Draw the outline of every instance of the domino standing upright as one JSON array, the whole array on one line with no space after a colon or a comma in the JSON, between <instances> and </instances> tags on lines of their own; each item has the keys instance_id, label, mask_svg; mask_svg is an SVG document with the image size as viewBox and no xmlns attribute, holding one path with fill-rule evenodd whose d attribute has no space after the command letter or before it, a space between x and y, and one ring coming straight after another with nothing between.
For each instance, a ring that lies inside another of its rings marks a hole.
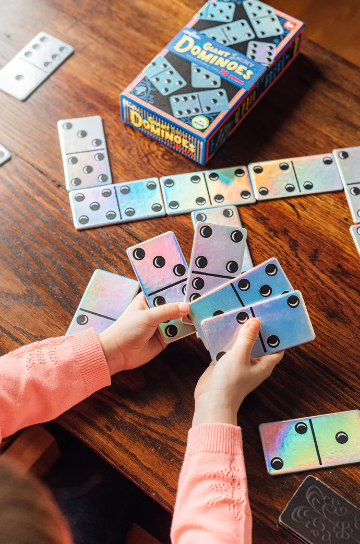
<instances>
[{"instance_id":1,"label":"domino standing upright","mask_svg":"<svg viewBox=\"0 0 360 544\"><path fill-rule=\"evenodd\" d=\"M276 258L271 258L248 272L239 276L235 279L221 286L191 303L190 304L190 316L199 334L206 346L206 339L201 325L202 321L208 318L243 307L247 306L268 298L273 297L293 291L294 290Z\"/></svg>"},{"instance_id":2,"label":"domino standing upright","mask_svg":"<svg viewBox=\"0 0 360 544\"><path fill-rule=\"evenodd\" d=\"M188 271L187 265L176 238L173 232L169 231L161 235L129 248L127 254L150 307L155 307L167 303L183 301L185 293ZM181 318L158 325L164 342L172 342L195 332L194 326L183 324Z\"/></svg>"},{"instance_id":3,"label":"domino standing upright","mask_svg":"<svg viewBox=\"0 0 360 544\"><path fill-rule=\"evenodd\" d=\"M72 321L66 335L74 335L92 327L97 335L106 329L120 317L135 296L139 289L139 283L132 279L102 270L95 270Z\"/></svg>"},{"instance_id":4,"label":"domino standing upright","mask_svg":"<svg viewBox=\"0 0 360 544\"><path fill-rule=\"evenodd\" d=\"M299 291L294 291L289 294L279 296L250 306L240 307L231 312L216 316L201 322L214 365L228 351L232 348L238 336L239 331L243 324L253 317L258 318L261 322L261 329L252 351L252 357L258 357L293 347L314 340L315 336L303 298Z\"/></svg>"},{"instance_id":5,"label":"domino standing upright","mask_svg":"<svg viewBox=\"0 0 360 544\"><path fill-rule=\"evenodd\" d=\"M225 207L206 208L201 211L193 211L191 214L192 221L195 229L198 222L206 222L219 225L230 226L237 228L242 228L242 225L239 213L236 206L223 206ZM246 241L243 261L241 269L241 274L253 268L253 264L250 253L247 241Z\"/></svg>"},{"instance_id":6,"label":"domino standing upright","mask_svg":"<svg viewBox=\"0 0 360 544\"><path fill-rule=\"evenodd\" d=\"M360 461L360 410L355 410L344 412L296 419L278 422L265 423L260 425L260 433L264 452L267 471L271 475L276 475L302 471L358 462Z\"/></svg>"},{"instance_id":7,"label":"domino standing upright","mask_svg":"<svg viewBox=\"0 0 360 544\"><path fill-rule=\"evenodd\" d=\"M257 200L266 200L270 199L281 198L341 190L343 188L337 167L331 154L322 154L320 155L308 156L254 163L249 164L249 172L255 195Z\"/></svg>"},{"instance_id":8,"label":"domino standing upright","mask_svg":"<svg viewBox=\"0 0 360 544\"><path fill-rule=\"evenodd\" d=\"M68 191L111 184L112 180L101 116L91 116L89 117L61 120L57 123L64 169L66 186Z\"/></svg>"},{"instance_id":9,"label":"domino standing upright","mask_svg":"<svg viewBox=\"0 0 360 544\"><path fill-rule=\"evenodd\" d=\"M24 100L68 58L74 51L73 47L45 32L40 32L12 59L0 70L0 89L20 100Z\"/></svg>"},{"instance_id":10,"label":"domino standing upright","mask_svg":"<svg viewBox=\"0 0 360 544\"><path fill-rule=\"evenodd\" d=\"M348 203L353 220L356 223L360 223L360 146L356 147L339 149L334 149L333 154L338 167Z\"/></svg>"}]
</instances>

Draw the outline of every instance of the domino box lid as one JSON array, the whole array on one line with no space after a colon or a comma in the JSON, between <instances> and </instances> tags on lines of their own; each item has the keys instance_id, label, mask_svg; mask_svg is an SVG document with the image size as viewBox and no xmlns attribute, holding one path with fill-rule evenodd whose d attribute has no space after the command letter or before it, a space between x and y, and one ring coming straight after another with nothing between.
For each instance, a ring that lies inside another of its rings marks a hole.
<instances>
[{"instance_id":1,"label":"domino box lid","mask_svg":"<svg viewBox=\"0 0 360 544\"><path fill-rule=\"evenodd\" d=\"M205 164L222 145L244 117L298 54L304 29L304 23L257 0L218 0L205 4L199 11L143 70L120 95L121 116L123 121L201 164Z\"/></svg>"}]
</instances>

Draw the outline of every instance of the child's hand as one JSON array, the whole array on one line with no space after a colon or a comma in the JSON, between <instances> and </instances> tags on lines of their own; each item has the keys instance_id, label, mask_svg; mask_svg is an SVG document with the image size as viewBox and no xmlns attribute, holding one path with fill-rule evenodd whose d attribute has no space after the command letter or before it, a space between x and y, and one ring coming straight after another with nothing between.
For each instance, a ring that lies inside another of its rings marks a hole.
<instances>
[{"instance_id":1,"label":"child's hand","mask_svg":"<svg viewBox=\"0 0 360 544\"><path fill-rule=\"evenodd\" d=\"M244 398L254 389L270 376L276 364L282 359L284 352L268 355L258 358L251 358L251 352L259 333L261 324L258 319L249 319L241 328L235 344L217 363L215 367L212 363L200 378L195 390L195 412L193 420L193 426L205 423L225 423L237 425L237 412Z\"/></svg>"},{"instance_id":2,"label":"child's hand","mask_svg":"<svg viewBox=\"0 0 360 544\"><path fill-rule=\"evenodd\" d=\"M119 371L135 368L148 362L161 352L167 345L163 340L157 327L161 323L170 320L181 318L189 312L189 305L185 303L175 303L167 304L149 309L144 294L140 292L116 322L98 336L108 364L111 375Z\"/></svg>"}]
</instances>

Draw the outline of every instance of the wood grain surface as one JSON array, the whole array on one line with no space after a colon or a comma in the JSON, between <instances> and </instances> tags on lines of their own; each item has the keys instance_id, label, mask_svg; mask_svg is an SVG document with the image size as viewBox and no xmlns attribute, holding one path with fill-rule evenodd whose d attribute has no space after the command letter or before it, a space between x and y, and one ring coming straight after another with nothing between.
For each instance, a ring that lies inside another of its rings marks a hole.
<instances>
[{"instance_id":1,"label":"wood grain surface","mask_svg":"<svg viewBox=\"0 0 360 544\"><path fill-rule=\"evenodd\" d=\"M162 218L78 232L74 231L66 192L56 124L59 119L99 114L103 118L114 182L199 170L199 166L120 122L118 94L202 5L201 0L138 0L117 2L88 0L13 0L7 3L0 20L0 66L7 61L42 29L73 45L76 52L24 103L0 93L0 142L12 151L12 159L0 169L0 346L1 354L30 342L65 333L93 271L98 268L135 277L125 254L126 247L173 229L188 260L194 233L189 215ZM271 378L247 398L239 412L239 424L243 427L244 446L254 524L254 543L288 542L288 537L278 534L277 517L305 475L267 476L258 429L259 423L359 408L360 386L359 259L348 230L352 220L343 192L257 203L239 208L242 220L248 231L249 246L255 265L273 256L278 257L293 286L303 292L317 336L313 343L290 350ZM147 366L113 378L113 385L64 414L59 421L170 511L174 506L177 484L193 412L193 393L197 380L209 363L209 354L194 336L174 343ZM329 152L336 147L360 145L360 69L305 39L302 54L250 114L208 166L212 169L255 161ZM360 506L357 496L360 480L360 465L319 471L314 473Z\"/></svg>"}]
</instances>

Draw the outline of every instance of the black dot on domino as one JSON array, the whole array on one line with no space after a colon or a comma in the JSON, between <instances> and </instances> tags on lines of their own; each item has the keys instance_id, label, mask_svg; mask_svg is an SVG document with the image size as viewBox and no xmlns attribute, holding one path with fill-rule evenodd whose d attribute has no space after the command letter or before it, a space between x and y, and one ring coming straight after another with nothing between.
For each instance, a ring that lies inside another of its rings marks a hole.
<instances>
[{"instance_id":1,"label":"black dot on domino","mask_svg":"<svg viewBox=\"0 0 360 544\"><path fill-rule=\"evenodd\" d=\"M233 216L233 210L232 210L228 208L227 208L223 210L223 216L227 218L229 218Z\"/></svg>"},{"instance_id":2,"label":"black dot on domino","mask_svg":"<svg viewBox=\"0 0 360 544\"><path fill-rule=\"evenodd\" d=\"M194 175L190 178L192 183L199 183L201 180L200 176L196 175Z\"/></svg>"},{"instance_id":3,"label":"black dot on domino","mask_svg":"<svg viewBox=\"0 0 360 544\"><path fill-rule=\"evenodd\" d=\"M289 164L285 162L279 164L279 168L284 171L288 170L289 168Z\"/></svg>"},{"instance_id":4,"label":"black dot on domino","mask_svg":"<svg viewBox=\"0 0 360 544\"><path fill-rule=\"evenodd\" d=\"M235 172L235 176L239 177L243 177L245 175L245 171L243 169L239 168L240 169L236 169Z\"/></svg>"},{"instance_id":5,"label":"black dot on domino","mask_svg":"<svg viewBox=\"0 0 360 544\"><path fill-rule=\"evenodd\" d=\"M132 217L134 214L135 216L135 210L133 208L129 207L130 208L126 208L124 214L130 217Z\"/></svg>"},{"instance_id":6,"label":"black dot on domino","mask_svg":"<svg viewBox=\"0 0 360 544\"><path fill-rule=\"evenodd\" d=\"M278 457L274 457L271 461L270 463L271 467L275 470L280 470L282 467L283 469L284 464L282 459Z\"/></svg>"},{"instance_id":7,"label":"black dot on domino","mask_svg":"<svg viewBox=\"0 0 360 544\"><path fill-rule=\"evenodd\" d=\"M344 151L340 151L338 154L339 158L342 159L347 159L349 156L348 152Z\"/></svg>"},{"instance_id":8,"label":"black dot on domino","mask_svg":"<svg viewBox=\"0 0 360 544\"><path fill-rule=\"evenodd\" d=\"M156 183L153 181L149 182L148 182L146 186L149 190L154 190L156 187Z\"/></svg>"},{"instance_id":9,"label":"black dot on domino","mask_svg":"<svg viewBox=\"0 0 360 544\"><path fill-rule=\"evenodd\" d=\"M297 422L295 426L295 431L299 434L306 434L307 430L308 432L308 427L306 423L302 422Z\"/></svg>"},{"instance_id":10,"label":"black dot on domino","mask_svg":"<svg viewBox=\"0 0 360 544\"><path fill-rule=\"evenodd\" d=\"M125 185L120 187L120 192L123 194L128 194L130 192L130 188L127 186Z\"/></svg>"},{"instance_id":11,"label":"black dot on domino","mask_svg":"<svg viewBox=\"0 0 360 544\"><path fill-rule=\"evenodd\" d=\"M325 165L329 165L332 164L333 161L331 157L327 156L329 157L324 157L323 161Z\"/></svg>"},{"instance_id":12,"label":"black dot on domino","mask_svg":"<svg viewBox=\"0 0 360 544\"><path fill-rule=\"evenodd\" d=\"M242 191L241 191L240 195L243 199L247 199L250 198L251 194L249 191L245 190L244 190Z\"/></svg>"},{"instance_id":13,"label":"black dot on domino","mask_svg":"<svg viewBox=\"0 0 360 544\"><path fill-rule=\"evenodd\" d=\"M294 308L298 307L300 303L300 299L295 295L288 296L287 303L290 308Z\"/></svg>"},{"instance_id":14,"label":"black dot on domino","mask_svg":"<svg viewBox=\"0 0 360 544\"><path fill-rule=\"evenodd\" d=\"M197 197L196 200L196 204L197 204L201 206L205 204L206 202L205 198L201 197Z\"/></svg>"},{"instance_id":15,"label":"black dot on domino","mask_svg":"<svg viewBox=\"0 0 360 544\"><path fill-rule=\"evenodd\" d=\"M145 252L143 248L136 248L133 252L133 256L136 260L140 260L144 259L145 255Z\"/></svg>"},{"instance_id":16,"label":"black dot on domino","mask_svg":"<svg viewBox=\"0 0 360 544\"><path fill-rule=\"evenodd\" d=\"M354 196L356 196L360 195L360 188L358 187L353 187L350 189L350 193Z\"/></svg>"},{"instance_id":17,"label":"black dot on domino","mask_svg":"<svg viewBox=\"0 0 360 544\"><path fill-rule=\"evenodd\" d=\"M186 269L184 265L182 264L178 264L174 266L173 271L174 275L178 276L178 277L182 276L186 273Z\"/></svg>"},{"instance_id":18,"label":"black dot on domino","mask_svg":"<svg viewBox=\"0 0 360 544\"><path fill-rule=\"evenodd\" d=\"M100 208L100 204L98 202L94 202L90 204L90 208L92 211L96 211Z\"/></svg>"},{"instance_id":19,"label":"black dot on domino","mask_svg":"<svg viewBox=\"0 0 360 544\"><path fill-rule=\"evenodd\" d=\"M199 290L203 289L205 283L203 279L199 277L192 279L192 285L194 289Z\"/></svg>"},{"instance_id":20,"label":"black dot on domino","mask_svg":"<svg viewBox=\"0 0 360 544\"><path fill-rule=\"evenodd\" d=\"M259 174L263 172L263 168L262 167L258 165L259 166L254 166L253 169L254 173Z\"/></svg>"},{"instance_id":21,"label":"black dot on domino","mask_svg":"<svg viewBox=\"0 0 360 544\"><path fill-rule=\"evenodd\" d=\"M166 187L170 187L174 186L174 181L171 179L166 179L164 183Z\"/></svg>"},{"instance_id":22,"label":"black dot on domino","mask_svg":"<svg viewBox=\"0 0 360 544\"><path fill-rule=\"evenodd\" d=\"M313 183L309 181L305 181L307 182L304 182L303 187L307 190L311 190L313 187Z\"/></svg>"},{"instance_id":23,"label":"black dot on domino","mask_svg":"<svg viewBox=\"0 0 360 544\"><path fill-rule=\"evenodd\" d=\"M214 196L214 198L215 202L220 203L222 203L224 200L224 196L220 194L218 194Z\"/></svg>"},{"instance_id":24,"label":"black dot on domino","mask_svg":"<svg viewBox=\"0 0 360 544\"><path fill-rule=\"evenodd\" d=\"M267 297L269 297L272 293L272 289L269 285L265 284L260 287L259 292L261 295L262 296L266 298Z\"/></svg>"},{"instance_id":25,"label":"black dot on domino","mask_svg":"<svg viewBox=\"0 0 360 544\"><path fill-rule=\"evenodd\" d=\"M151 207L154 212L160 212L162 209L162 205L158 203L154 203Z\"/></svg>"},{"instance_id":26,"label":"black dot on domino","mask_svg":"<svg viewBox=\"0 0 360 544\"><path fill-rule=\"evenodd\" d=\"M285 185L285 190L288 192L293 192L295 190L295 186L293 184L289 183Z\"/></svg>"},{"instance_id":27,"label":"black dot on domino","mask_svg":"<svg viewBox=\"0 0 360 544\"><path fill-rule=\"evenodd\" d=\"M228 272L233 274L237 272L238 268L239 268L238 263L237 263L234 261L229 261L226 265L226 269Z\"/></svg>"},{"instance_id":28,"label":"black dot on domino","mask_svg":"<svg viewBox=\"0 0 360 544\"><path fill-rule=\"evenodd\" d=\"M153 301L154 307L157 307L165 304L166 302L165 298L161 296L156 296Z\"/></svg>"},{"instance_id":29,"label":"black dot on domino","mask_svg":"<svg viewBox=\"0 0 360 544\"><path fill-rule=\"evenodd\" d=\"M155 268L162 268L165 266L166 262L164 257L162 256L156 256L153 260L153 264Z\"/></svg>"},{"instance_id":30,"label":"black dot on domino","mask_svg":"<svg viewBox=\"0 0 360 544\"><path fill-rule=\"evenodd\" d=\"M212 236L212 228L209 226L207 225L200 228L200 235L204 238L208 238Z\"/></svg>"},{"instance_id":31,"label":"black dot on domino","mask_svg":"<svg viewBox=\"0 0 360 544\"><path fill-rule=\"evenodd\" d=\"M169 337L174 337L177 335L178 331L177 327L175 325L171 324L172 325L168 325L165 329L165 334Z\"/></svg>"},{"instance_id":32,"label":"black dot on domino","mask_svg":"<svg viewBox=\"0 0 360 544\"><path fill-rule=\"evenodd\" d=\"M242 311L237 314L236 319L239 324L243 324L249 319L249 315L246 312Z\"/></svg>"},{"instance_id":33,"label":"black dot on domino","mask_svg":"<svg viewBox=\"0 0 360 544\"><path fill-rule=\"evenodd\" d=\"M175 201L171 201L169 204L169 207L172 209L177 209L179 206L179 202Z\"/></svg>"},{"instance_id":34,"label":"black dot on domino","mask_svg":"<svg viewBox=\"0 0 360 544\"><path fill-rule=\"evenodd\" d=\"M204 222L206 221L207 217L205 213L201 212L196 215L196 218L197 222Z\"/></svg>"},{"instance_id":35,"label":"black dot on domino","mask_svg":"<svg viewBox=\"0 0 360 544\"><path fill-rule=\"evenodd\" d=\"M235 243L238 243L242 241L243 239L243 233L239 230L234 230L230 235L231 240Z\"/></svg>"},{"instance_id":36,"label":"black dot on domino","mask_svg":"<svg viewBox=\"0 0 360 544\"><path fill-rule=\"evenodd\" d=\"M263 187L259 188L259 194L262 196L266 196L269 192L269 191L266 187Z\"/></svg>"},{"instance_id":37,"label":"black dot on domino","mask_svg":"<svg viewBox=\"0 0 360 544\"><path fill-rule=\"evenodd\" d=\"M277 266L275 264L271 263L272 264L268 264L265 268L265 273L269 276L274 276L277 274L278 270Z\"/></svg>"},{"instance_id":38,"label":"black dot on domino","mask_svg":"<svg viewBox=\"0 0 360 544\"><path fill-rule=\"evenodd\" d=\"M219 179L219 177L217 173L213 172L209 174L209 178L211 181L215 181Z\"/></svg>"},{"instance_id":39,"label":"black dot on domino","mask_svg":"<svg viewBox=\"0 0 360 544\"><path fill-rule=\"evenodd\" d=\"M191 303L192 302L193 302L197 299L201 297L202 296L198 293L195 293L191 294L189 299Z\"/></svg>"},{"instance_id":40,"label":"black dot on domino","mask_svg":"<svg viewBox=\"0 0 360 544\"><path fill-rule=\"evenodd\" d=\"M251 285L249 280L247 279L241 279L240 281L239 279L238 286L239 290L244 291L245 291L249 290L250 286Z\"/></svg>"},{"instance_id":41,"label":"black dot on domino","mask_svg":"<svg viewBox=\"0 0 360 544\"><path fill-rule=\"evenodd\" d=\"M204 256L199 256L195 259L195 263L196 267L201 268L206 268L208 261L206 257Z\"/></svg>"},{"instance_id":42,"label":"black dot on domino","mask_svg":"<svg viewBox=\"0 0 360 544\"><path fill-rule=\"evenodd\" d=\"M335 437L336 441L340 444L344 444L348 442L349 437L348 437L347 433L341 431L337 433L336 433Z\"/></svg>"},{"instance_id":43,"label":"black dot on domino","mask_svg":"<svg viewBox=\"0 0 360 544\"><path fill-rule=\"evenodd\" d=\"M74 198L77 202L81 202L84 201L85 197L84 194L80 193L77 193Z\"/></svg>"},{"instance_id":44,"label":"black dot on domino","mask_svg":"<svg viewBox=\"0 0 360 544\"><path fill-rule=\"evenodd\" d=\"M216 361L219 361L221 358L222 357L227 353L223 351L221 352L219 352L216 356Z\"/></svg>"},{"instance_id":45,"label":"black dot on domino","mask_svg":"<svg viewBox=\"0 0 360 544\"><path fill-rule=\"evenodd\" d=\"M267 339L267 343L270 348L275 348L279 346L280 344L280 340L278 336L274 335L270 335Z\"/></svg>"},{"instance_id":46,"label":"black dot on domino","mask_svg":"<svg viewBox=\"0 0 360 544\"><path fill-rule=\"evenodd\" d=\"M83 314L80 314L77 318L76 320L79 325L84 325L88 323L88 316Z\"/></svg>"},{"instance_id":47,"label":"black dot on domino","mask_svg":"<svg viewBox=\"0 0 360 544\"><path fill-rule=\"evenodd\" d=\"M186 285L185 283L182 287L182 292L184 296L186 293Z\"/></svg>"},{"instance_id":48,"label":"black dot on domino","mask_svg":"<svg viewBox=\"0 0 360 544\"><path fill-rule=\"evenodd\" d=\"M213 317L223 314L224 314L224 311L220 310L216 310L213 314Z\"/></svg>"}]
</instances>

